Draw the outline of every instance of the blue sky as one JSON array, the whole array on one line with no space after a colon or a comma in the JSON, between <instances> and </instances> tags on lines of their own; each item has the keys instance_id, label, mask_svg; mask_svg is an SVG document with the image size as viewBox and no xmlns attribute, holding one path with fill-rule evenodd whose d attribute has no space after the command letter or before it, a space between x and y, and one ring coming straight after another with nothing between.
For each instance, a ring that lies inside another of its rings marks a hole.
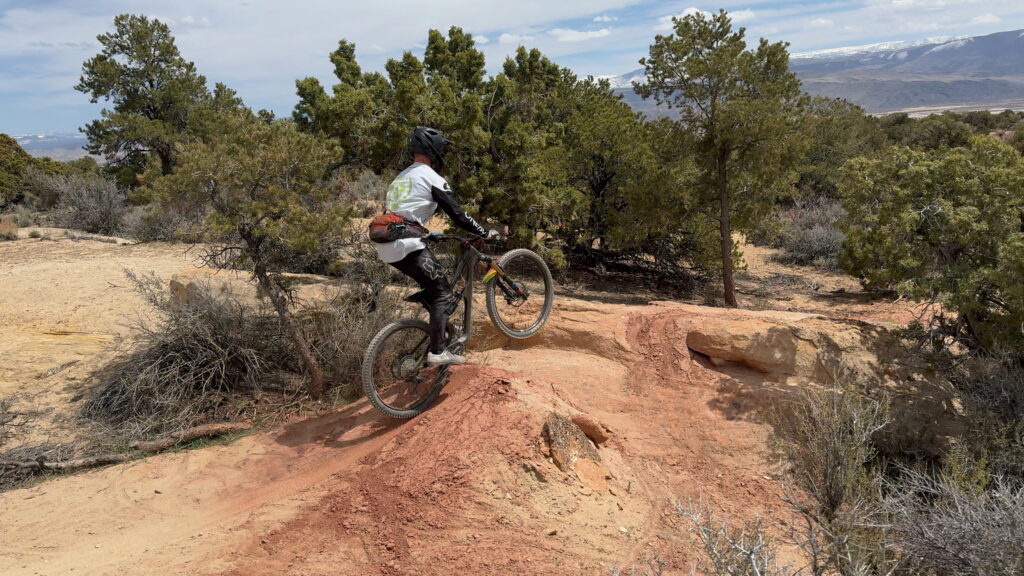
<instances>
[{"instance_id":1,"label":"blue sky","mask_svg":"<svg viewBox=\"0 0 1024 576\"><path fill-rule=\"evenodd\" d=\"M1024 28L1024 3L1020 0L841 0L818 2L804 0L724 2L644 0L479 0L458 2L445 0L390 0L377 2L338 0L181 0L174 2L143 0L0 0L0 133L21 134L57 131L71 132L98 115L102 104L92 106L85 95L74 91L83 61L100 51L95 35L111 30L115 14L140 13L169 22L181 51L212 82L221 81L236 89L249 105L288 116L295 102L294 80L313 75L329 85L334 83L327 55L342 37L356 42L358 59L365 70L382 70L386 60L408 50L421 56L428 29L458 25L475 35L493 73L519 44L539 48L552 59L582 75L618 75L634 70L656 34L665 32L671 16L694 10L729 10L738 26L748 27L748 37L788 41L795 52L896 40L915 40L932 36L973 35Z\"/></svg>"}]
</instances>

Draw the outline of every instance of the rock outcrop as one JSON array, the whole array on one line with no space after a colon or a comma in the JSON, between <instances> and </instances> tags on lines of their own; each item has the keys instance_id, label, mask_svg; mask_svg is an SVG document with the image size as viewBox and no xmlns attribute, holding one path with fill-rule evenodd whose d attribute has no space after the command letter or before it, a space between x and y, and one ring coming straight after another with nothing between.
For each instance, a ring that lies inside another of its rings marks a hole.
<instances>
[{"instance_id":1,"label":"rock outcrop","mask_svg":"<svg viewBox=\"0 0 1024 576\"><path fill-rule=\"evenodd\" d=\"M754 394L774 394L813 386L828 387L841 386L880 400L886 397L892 404L893 422L887 442L889 450L918 452L930 455L940 454L948 448L949 439L961 430L961 412L949 385L938 378L898 361L898 341L884 329L864 322L828 318L800 313L731 311L723 314L705 313L681 323L679 328L688 348L708 357L716 367L727 371L730 363L746 366L762 374L763 384Z\"/></svg>"},{"instance_id":2,"label":"rock outcrop","mask_svg":"<svg viewBox=\"0 0 1024 576\"><path fill-rule=\"evenodd\" d=\"M879 378L885 371L878 353L891 344L892 338L882 329L861 322L833 320L814 316L797 316L793 319L777 318L760 318L753 316L745 318L702 318L699 324L689 329L686 335L687 348L715 359L740 363L774 378L801 377L831 385L842 379L864 377Z\"/></svg>"}]
</instances>

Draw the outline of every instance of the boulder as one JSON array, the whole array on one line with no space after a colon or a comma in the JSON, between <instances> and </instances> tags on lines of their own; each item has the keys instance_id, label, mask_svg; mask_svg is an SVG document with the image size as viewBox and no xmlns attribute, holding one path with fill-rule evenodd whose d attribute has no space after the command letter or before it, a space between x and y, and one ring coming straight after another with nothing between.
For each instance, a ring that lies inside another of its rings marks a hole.
<instances>
[{"instance_id":1,"label":"boulder","mask_svg":"<svg viewBox=\"0 0 1024 576\"><path fill-rule=\"evenodd\" d=\"M563 471L573 470L577 461L583 459L595 462L600 462L601 458L595 446L579 427L569 419L555 413L550 413L546 421L542 432L550 451L552 459L558 468Z\"/></svg>"},{"instance_id":2,"label":"boulder","mask_svg":"<svg viewBox=\"0 0 1024 576\"><path fill-rule=\"evenodd\" d=\"M879 360L879 351L891 340L882 329L859 322L832 320L811 316L798 319L785 319L746 317L718 318L712 317L702 318L698 325L689 328L685 338L687 347L711 358L714 365L721 366L725 362L740 363L776 379L797 376L813 380L822 384L831 385L842 379L868 376L877 379L884 371Z\"/></svg>"}]
</instances>

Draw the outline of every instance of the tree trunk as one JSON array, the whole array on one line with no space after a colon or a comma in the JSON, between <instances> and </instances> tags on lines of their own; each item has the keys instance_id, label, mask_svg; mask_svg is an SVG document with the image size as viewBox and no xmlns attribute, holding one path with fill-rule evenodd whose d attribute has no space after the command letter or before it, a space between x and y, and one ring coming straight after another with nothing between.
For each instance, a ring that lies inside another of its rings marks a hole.
<instances>
[{"instance_id":1,"label":"tree trunk","mask_svg":"<svg viewBox=\"0 0 1024 576\"><path fill-rule=\"evenodd\" d=\"M170 150L166 150L159 146L156 150L157 155L161 165L161 174L165 176L170 175L173 170L172 156Z\"/></svg>"},{"instance_id":2,"label":"tree trunk","mask_svg":"<svg viewBox=\"0 0 1024 576\"><path fill-rule=\"evenodd\" d=\"M718 186L720 205L720 236L722 259L722 273L725 304L732 307L737 307L733 274L732 244L727 169L727 164L730 153L726 148L719 151L717 164Z\"/></svg>"},{"instance_id":3,"label":"tree trunk","mask_svg":"<svg viewBox=\"0 0 1024 576\"><path fill-rule=\"evenodd\" d=\"M260 287L268 297L276 311L286 332L291 339L310 379L309 394L312 399L318 399L324 394L324 379L323 372L310 347L301 329L290 312L284 295L281 290L270 278L265 268L261 265L256 265L254 269L254 274Z\"/></svg>"}]
</instances>

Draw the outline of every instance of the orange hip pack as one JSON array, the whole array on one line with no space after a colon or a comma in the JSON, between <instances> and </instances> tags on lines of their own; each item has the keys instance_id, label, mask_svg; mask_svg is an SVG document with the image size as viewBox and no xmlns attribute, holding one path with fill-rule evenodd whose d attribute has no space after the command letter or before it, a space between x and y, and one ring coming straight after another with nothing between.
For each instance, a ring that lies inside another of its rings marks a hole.
<instances>
[{"instance_id":1,"label":"orange hip pack","mask_svg":"<svg viewBox=\"0 0 1024 576\"><path fill-rule=\"evenodd\" d=\"M422 238L430 233L426 228L393 212L388 211L373 218L369 225L368 231L370 240L377 243L385 243L407 238Z\"/></svg>"}]
</instances>

